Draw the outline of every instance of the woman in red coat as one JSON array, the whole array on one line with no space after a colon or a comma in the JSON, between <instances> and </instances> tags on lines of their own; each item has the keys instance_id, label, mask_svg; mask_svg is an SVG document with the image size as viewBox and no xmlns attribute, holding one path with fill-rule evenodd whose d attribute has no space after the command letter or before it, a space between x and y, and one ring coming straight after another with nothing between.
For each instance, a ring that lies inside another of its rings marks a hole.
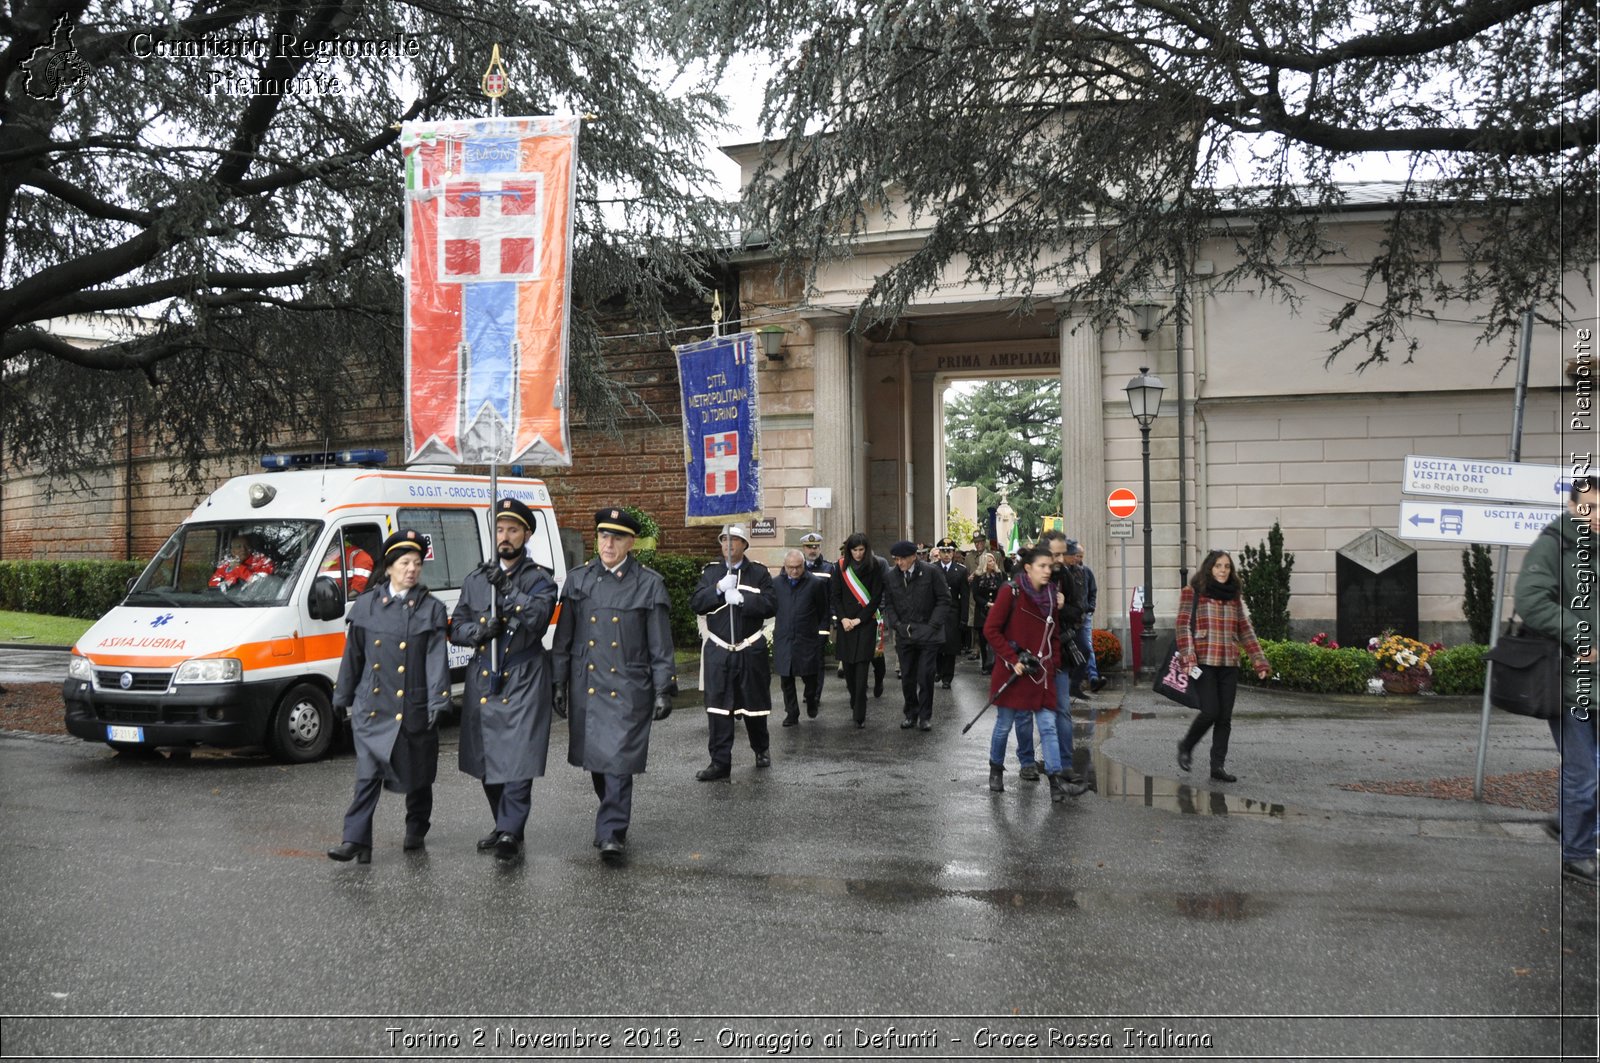
<instances>
[{"instance_id":1,"label":"woman in red coat","mask_svg":"<svg viewBox=\"0 0 1600 1063\"><path fill-rule=\"evenodd\" d=\"M991 737L989 785L991 791L1001 792L1009 732L1038 725L1053 802L1062 802L1067 796L1056 732L1055 676L1059 663L1058 610L1056 591L1051 582L1052 562L1047 548L1038 546L1024 550L1018 578L1001 586L984 622L984 637L997 658L991 677L990 697L996 706L997 717ZM1039 661L1037 674L1030 674L1019 656L1025 650ZM1001 688L1012 679L1009 687L1002 693Z\"/></svg>"}]
</instances>

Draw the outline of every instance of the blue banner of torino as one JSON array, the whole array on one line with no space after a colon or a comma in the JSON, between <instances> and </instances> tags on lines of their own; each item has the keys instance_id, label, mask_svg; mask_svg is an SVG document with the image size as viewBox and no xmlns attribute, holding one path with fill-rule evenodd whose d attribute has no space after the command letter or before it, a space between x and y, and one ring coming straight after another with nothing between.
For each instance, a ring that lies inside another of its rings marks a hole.
<instances>
[{"instance_id":1,"label":"blue banner of torino","mask_svg":"<svg viewBox=\"0 0 1600 1063\"><path fill-rule=\"evenodd\" d=\"M755 335L745 332L675 347L681 388L684 428L686 479L686 524L691 525L719 524L755 518L761 514L760 445Z\"/></svg>"}]
</instances>

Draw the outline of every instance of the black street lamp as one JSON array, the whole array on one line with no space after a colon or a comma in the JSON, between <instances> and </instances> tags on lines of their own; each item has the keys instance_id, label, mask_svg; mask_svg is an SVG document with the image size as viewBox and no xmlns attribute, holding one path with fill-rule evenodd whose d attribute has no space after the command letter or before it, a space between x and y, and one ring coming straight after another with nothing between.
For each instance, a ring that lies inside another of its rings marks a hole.
<instances>
[{"instance_id":1,"label":"black street lamp","mask_svg":"<svg viewBox=\"0 0 1600 1063\"><path fill-rule=\"evenodd\" d=\"M1155 636L1154 627L1152 533L1151 515L1152 505L1150 481L1150 427L1159 414L1164 384L1159 378L1149 374L1148 367L1141 367L1140 375L1131 379L1125 387L1131 411L1139 426L1142 439L1144 521L1143 525L1144 545L1144 588L1142 620L1143 624L1141 662L1145 668L1151 667Z\"/></svg>"}]
</instances>

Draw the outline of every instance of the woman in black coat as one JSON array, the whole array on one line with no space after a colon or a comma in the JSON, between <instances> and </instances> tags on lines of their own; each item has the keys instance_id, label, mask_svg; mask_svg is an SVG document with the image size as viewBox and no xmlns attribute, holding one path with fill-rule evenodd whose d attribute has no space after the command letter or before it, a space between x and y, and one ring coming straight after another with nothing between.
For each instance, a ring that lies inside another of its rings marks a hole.
<instances>
[{"instance_id":1,"label":"woman in black coat","mask_svg":"<svg viewBox=\"0 0 1600 1063\"><path fill-rule=\"evenodd\" d=\"M971 581L975 626L981 630L1000 588L1006 581L1006 577L993 553L984 552L978 560ZM981 666L985 675L991 671L994 659L993 650L985 639L980 641Z\"/></svg>"},{"instance_id":2,"label":"woman in black coat","mask_svg":"<svg viewBox=\"0 0 1600 1063\"><path fill-rule=\"evenodd\" d=\"M883 595L883 563L872 553L866 534L856 532L844 544L836 576L829 581L833 612L838 624L835 642L836 657L843 668L850 696L852 714L858 728L864 727L865 721L868 671L878 646L877 616Z\"/></svg>"},{"instance_id":3,"label":"woman in black coat","mask_svg":"<svg viewBox=\"0 0 1600 1063\"><path fill-rule=\"evenodd\" d=\"M419 582L426 540L415 530L400 530L384 543L385 576L361 595L350 609L345 649L333 701L349 714L357 760L355 795L345 817L342 843L327 852L332 860L370 863L374 813L383 788L406 794L405 850L421 850L430 824L439 745L437 723L450 698L446 637L447 609Z\"/></svg>"}]
</instances>

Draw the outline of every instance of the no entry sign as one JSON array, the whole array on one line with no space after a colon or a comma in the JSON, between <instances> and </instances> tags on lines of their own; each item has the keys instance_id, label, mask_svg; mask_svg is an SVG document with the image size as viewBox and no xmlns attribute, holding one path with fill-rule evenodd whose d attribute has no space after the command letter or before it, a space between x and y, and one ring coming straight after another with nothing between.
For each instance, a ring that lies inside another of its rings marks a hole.
<instances>
[{"instance_id":1,"label":"no entry sign","mask_svg":"<svg viewBox=\"0 0 1600 1063\"><path fill-rule=\"evenodd\" d=\"M1138 498L1132 490L1124 488L1112 490L1107 499L1107 508L1111 515L1118 518L1127 518L1132 516L1138 508Z\"/></svg>"}]
</instances>

